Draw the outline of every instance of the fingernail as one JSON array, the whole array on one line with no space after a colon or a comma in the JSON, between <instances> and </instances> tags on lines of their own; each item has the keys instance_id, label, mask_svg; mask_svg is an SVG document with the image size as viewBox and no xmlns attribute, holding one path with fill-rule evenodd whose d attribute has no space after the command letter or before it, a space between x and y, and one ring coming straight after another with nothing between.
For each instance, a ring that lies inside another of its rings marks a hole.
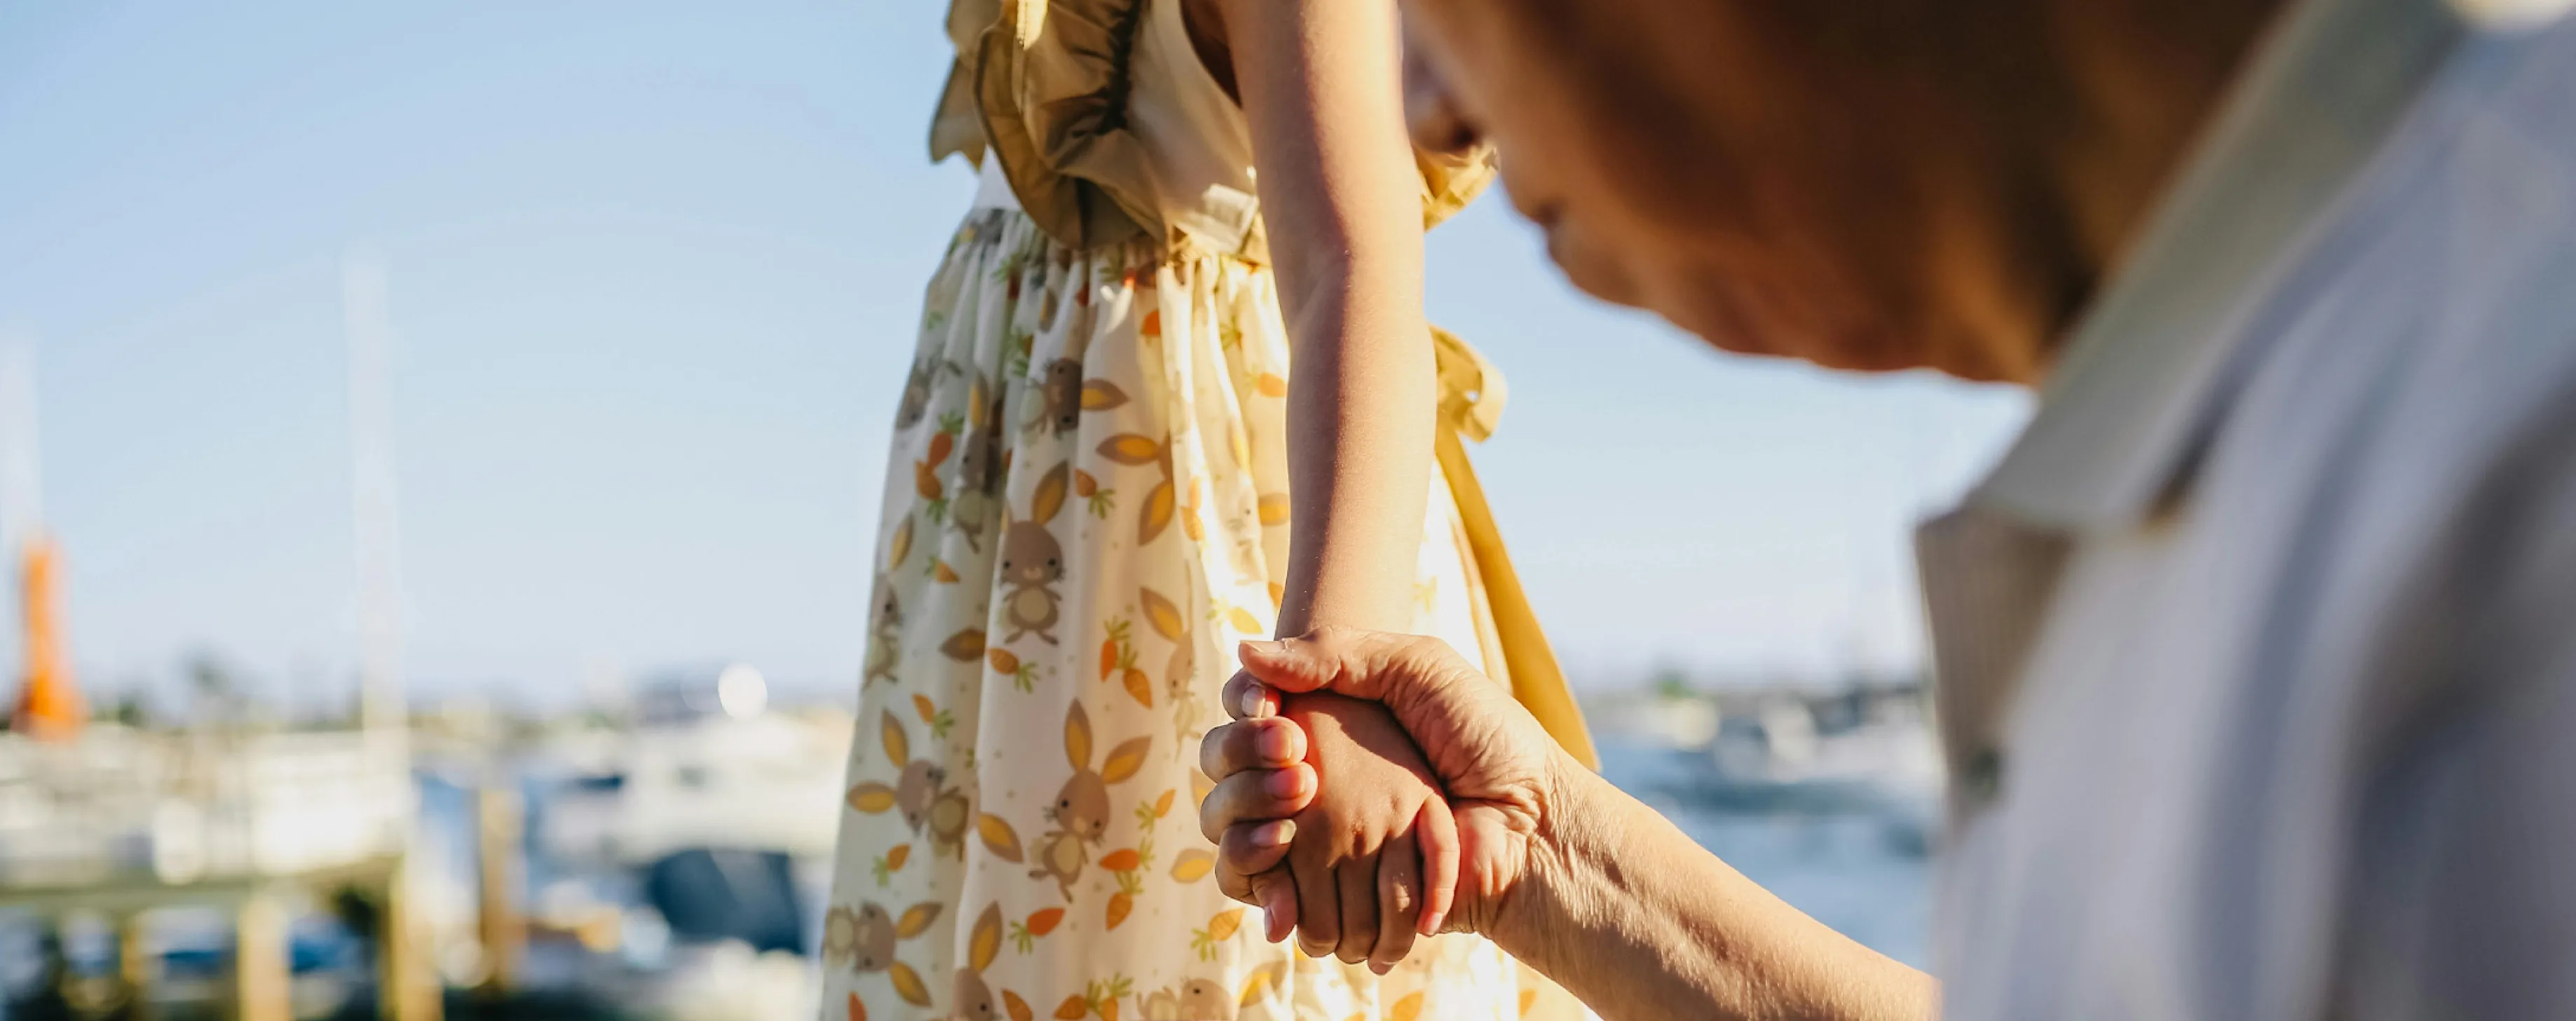
<instances>
[{"instance_id":1,"label":"fingernail","mask_svg":"<svg viewBox=\"0 0 2576 1021\"><path fill-rule=\"evenodd\" d=\"M1280 937L1277 917L1270 906L1264 905L1262 909L1264 917L1263 930L1264 939L1275 944Z\"/></svg>"},{"instance_id":2,"label":"fingernail","mask_svg":"<svg viewBox=\"0 0 2576 1021\"><path fill-rule=\"evenodd\" d=\"M1377 975L1382 977L1390 973L1393 965L1373 960L1368 965L1371 971Z\"/></svg>"},{"instance_id":3,"label":"fingernail","mask_svg":"<svg viewBox=\"0 0 2576 1021\"><path fill-rule=\"evenodd\" d=\"M1294 833L1294 822L1289 820L1277 820L1262 825L1252 832L1251 839L1257 846L1272 847L1285 846L1292 841Z\"/></svg>"},{"instance_id":4,"label":"fingernail","mask_svg":"<svg viewBox=\"0 0 2576 1021\"><path fill-rule=\"evenodd\" d=\"M1424 936L1432 936L1440 933L1442 925L1445 921L1445 913L1426 912L1419 921L1418 934Z\"/></svg>"},{"instance_id":5,"label":"fingernail","mask_svg":"<svg viewBox=\"0 0 2576 1021\"><path fill-rule=\"evenodd\" d=\"M1264 789L1272 796L1283 800L1294 798L1302 791L1304 782L1302 774L1293 768L1275 772L1264 781Z\"/></svg>"},{"instance_id":6,"label":"fingernail","mask_svg":"<svg viewBox=\"0 0 2576 1021\"><path fill-rule=\"evenodd\" d=\"M1245 719L1260 718L1268 715L1267 708L1266 688L1258 685L1244 687L1240 700L1240 711Z\"/></svg>"},{"instance_id":7,"label":"fingernail","mask_svg":"<svg viewBox=\"0 0 2576 1021\"><path fill-rule=\"evenodd\" d=\"M1268 728L1257 737L1258 750L1266 762L1284 763L1289 760L1292 736L1286 727L1276 726Z\"/></svg>"}]
</instances>

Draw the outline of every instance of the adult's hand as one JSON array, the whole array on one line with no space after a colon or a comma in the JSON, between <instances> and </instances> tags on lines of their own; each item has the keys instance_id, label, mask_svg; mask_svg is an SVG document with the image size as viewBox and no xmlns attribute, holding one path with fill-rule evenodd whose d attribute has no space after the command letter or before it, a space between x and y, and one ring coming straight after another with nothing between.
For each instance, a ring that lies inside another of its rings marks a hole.
<instances>
[{"instance_id":1,"label":"adult's hand","mask_svg":"<svg viewBox=\"0 0 2576 1021\"><path fill-rule=\"evenodd\" d=\"M1303 773L1280 765L1287 749L1278 713L1280 693L1327 691L1384 704L1408 732L1447 794L1459 831L1461 862L1456 900L1431 928L1485 932L1504 898L1529 871L1533 837L1541 831L1570 762L1536 721L1505 690L1435 638L1326 627L1296 639L1246 643L1239 654L1244 668L1226 687L1223 702L1236 721L1208 735L1201 764L1219 784L1202 808L1202 826L1219 838L1219 882L1231 896L1266 908L1275 940L1295 921L1282 864L1292 834L1275 821L1295 812L1312 793ZM1299 776L1273 791L1272 776Z\"/></svg>"},{"instance_id":2,"label":"adult's hand","mask_svg":"<svg viewBox=\"0 0 2576 1021\"><path fill-rule=\"evenodd\" d=\"M1295 890L1278 869L1294 833L1283 821L1313 796L1315 776L1293 764L1303 733L1277 715L1280 692L1331 691L1384 704L1409 734L1448 793L1463 844L1457 899L1445 930L1477 932L1566 987L1604 1018L1765 1017L1914 1021L1934 1016L1938 989L1930 979L1812 920L1729 868L1656 813L1575 763L1507 693L1434 639L1327 629L1291 641L1245 645L1242 672L1228 684L1223 700L1238 721L1210 733L1201 764L1221 782L1202 807L1202 825L1220 838L1219 873L1229 893L1278 913L1278 902L1255 894ZM1272 794L1261 792L1273 777L1287 777Z\"/></svg>"}]
</instances>

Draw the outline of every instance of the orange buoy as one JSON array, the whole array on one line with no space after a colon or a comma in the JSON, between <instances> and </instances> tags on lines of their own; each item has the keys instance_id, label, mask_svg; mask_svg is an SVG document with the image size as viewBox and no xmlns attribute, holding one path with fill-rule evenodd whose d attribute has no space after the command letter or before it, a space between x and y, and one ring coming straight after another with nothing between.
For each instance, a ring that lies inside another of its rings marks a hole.
<instances>
[{"instance_id":1,"label":"orange buoy","mask_svg":"<svg viewBox=\"0 0 2576 1021\"><path fill-rule=\"evenodd\" d=\"M39 537L28 540L22 553L21 574L25 669L23 685L12 722L15 728L44 740L65 740L77 735L87 718L87 708L72 674L62 637L62 621L59 609L59 550L49 538Z\"/></svg>"}]
</instances>

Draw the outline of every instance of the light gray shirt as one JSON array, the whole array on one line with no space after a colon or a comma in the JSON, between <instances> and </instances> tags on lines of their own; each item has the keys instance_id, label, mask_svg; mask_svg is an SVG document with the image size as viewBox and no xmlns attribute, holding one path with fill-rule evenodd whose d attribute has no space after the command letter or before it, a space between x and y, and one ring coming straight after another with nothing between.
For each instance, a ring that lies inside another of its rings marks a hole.
<instances>
[{"instance_id":1,"label":"light gray shirt","mask_svg":"<svg viewBox=\"0 0 2576 1021\"><path fill-rule=\"evenodd\" d=\"M1954 788L1935 943L1950 1019L2576 1018L2576 18L2474 23L2431 0L2313 0L2275 29L2139 246L2077 331L2024 437L1960 509L1926 524L1917 538L1938 672L1936 696Z\"/></svg>"}]
</instances>

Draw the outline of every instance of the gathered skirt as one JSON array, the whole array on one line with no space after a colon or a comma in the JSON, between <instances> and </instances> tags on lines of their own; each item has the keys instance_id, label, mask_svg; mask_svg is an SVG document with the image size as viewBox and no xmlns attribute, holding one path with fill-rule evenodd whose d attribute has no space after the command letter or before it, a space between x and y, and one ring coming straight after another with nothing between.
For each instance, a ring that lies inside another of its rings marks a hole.
<instances>
[{"instance_id":1,"label":"gathered skirt","mask_svg":"<svg viewBox=\"0 0 2576 1021\"><path fill-rule=\"evenodd\" d=\"M1287 567L1289 506L1284 403L1289 350L1269 270L1231 256L1170 255L1143 244L1075 252L1054 244L1016 211L981 209L966 218L932 282L898 411L884 496L858 717L821 949L825 1018L1511 1019L1527 1004L1515 962L1476 936L1432 938L1388 977L1263 942L1259 916L1219 893L1195 808L1210 783L1196 768L1199 737L1224 719L1215 696L1232 671L1235 642L1270 634ZM1479 607L1449 492L1435 475L1415 585L1415 628L1478 658Z\"/></svg>"}]
</instances>

